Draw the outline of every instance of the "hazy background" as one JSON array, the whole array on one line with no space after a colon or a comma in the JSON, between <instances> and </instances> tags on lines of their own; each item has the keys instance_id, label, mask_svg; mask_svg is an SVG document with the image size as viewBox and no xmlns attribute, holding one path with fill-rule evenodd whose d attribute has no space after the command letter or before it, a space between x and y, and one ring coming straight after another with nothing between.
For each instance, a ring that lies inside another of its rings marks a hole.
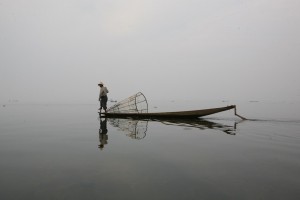
<instances>
[{"instance_id":1,"label":"hazy background","mask_svg":"<svg viewBox=\"0 0 300 200\"><path fill-rule=\"evenodd\" d=\"M251 100L300 101L299 65L300 61L300 0L123 0L0 0L0 103L4 104L18 100L21 103L96 103L99 91L97 84L102 80L110 91L109 98L120 100L139 91L143 92L150 101L160 99L169 100L178 99Z\"/></svg>"}]
</instances>

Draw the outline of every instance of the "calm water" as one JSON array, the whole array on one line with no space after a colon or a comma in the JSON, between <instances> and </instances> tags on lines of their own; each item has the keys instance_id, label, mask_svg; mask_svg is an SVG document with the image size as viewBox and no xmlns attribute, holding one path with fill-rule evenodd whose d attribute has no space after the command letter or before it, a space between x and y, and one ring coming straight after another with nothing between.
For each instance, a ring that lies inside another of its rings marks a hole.
<instances>
[{"instance_id":1,"label":"calm water","mask_svg":"<svg viewBox=\"0 0 300 200\"><path fill-rule=\"evenodd\" d=\"M40 199L155 199L291 199L300 199L300 104L283 102L277 103L245 102L238 104L238 113L253 120L241 121L230 110L225 113L208 116L202 120L186 121L138 121L119 119L99 120L97 110L97 105L12 105L0 106L0 199L7 200L14 199L31 200ZM203 108L223 106L226 102L187 105L179 104L180 109L176 103L168 103L163 109L159 104L153 106L152 110L183 110L191 107Z\"/></svg>"}]
</instances>

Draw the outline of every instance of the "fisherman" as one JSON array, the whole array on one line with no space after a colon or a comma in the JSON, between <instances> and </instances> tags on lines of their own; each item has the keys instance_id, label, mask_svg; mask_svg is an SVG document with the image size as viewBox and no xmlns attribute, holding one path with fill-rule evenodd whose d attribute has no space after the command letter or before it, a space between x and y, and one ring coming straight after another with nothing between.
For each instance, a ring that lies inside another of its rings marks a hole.
<instances>
[{"instance_id":1,"label":"fisherman","mask_svg":"<svg viewBox=\"0 0 300 200\"><path fill-rule=\"evenodd\" d=\"M108 101L107 93L109 92L107 88L103 86L105 85L101 82L97 85L100 87L99 102L100 100L100 109L99 107L100 113L102 108L103 108L106 114L107 110L107 99Z\"/></svg>"}]
</instances>

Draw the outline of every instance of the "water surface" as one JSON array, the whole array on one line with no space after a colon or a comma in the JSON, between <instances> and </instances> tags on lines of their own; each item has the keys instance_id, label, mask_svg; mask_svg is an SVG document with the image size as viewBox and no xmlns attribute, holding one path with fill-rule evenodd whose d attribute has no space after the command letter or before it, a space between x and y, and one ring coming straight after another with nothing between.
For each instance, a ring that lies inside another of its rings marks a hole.
<instances>
[{"instance_id":1,"label":"water surface","mask_svg":"<svg viewBox=\"0 0 300 200\"><path fill-rule=\"evenodd\" d=\"M231 111L225 113L209 116L201 120L187 121L139 121L119 119L112 119L106 120L98 118L96 105L8 105L0 108L0 199L134 199L300 199L300 193L300 118L297 111L299 104L281 103L252 103L246 102L238 107L240 114L253 120L243 121L233 115ZM181 110L188 109L182 105ZM152 110L162 108L158 106Z\"/></svg>"}]
</instances>

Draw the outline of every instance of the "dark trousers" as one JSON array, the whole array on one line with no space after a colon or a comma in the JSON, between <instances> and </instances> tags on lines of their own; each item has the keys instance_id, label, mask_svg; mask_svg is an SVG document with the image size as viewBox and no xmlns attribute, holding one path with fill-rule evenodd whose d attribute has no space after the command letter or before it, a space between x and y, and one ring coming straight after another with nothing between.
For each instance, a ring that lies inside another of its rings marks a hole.
<instances>
[{"instance_id":1,"label":"dark trousers","mask_svg":"<svg viewBox=\"0 0 300 200\"><path fill-rule=\"evenodd\" d=\"M101 96L100 99L100 109L104 108L102 109L106 110L107 108L107 103L108 97L106 96Z\"/></svg>"}]
</instances>

